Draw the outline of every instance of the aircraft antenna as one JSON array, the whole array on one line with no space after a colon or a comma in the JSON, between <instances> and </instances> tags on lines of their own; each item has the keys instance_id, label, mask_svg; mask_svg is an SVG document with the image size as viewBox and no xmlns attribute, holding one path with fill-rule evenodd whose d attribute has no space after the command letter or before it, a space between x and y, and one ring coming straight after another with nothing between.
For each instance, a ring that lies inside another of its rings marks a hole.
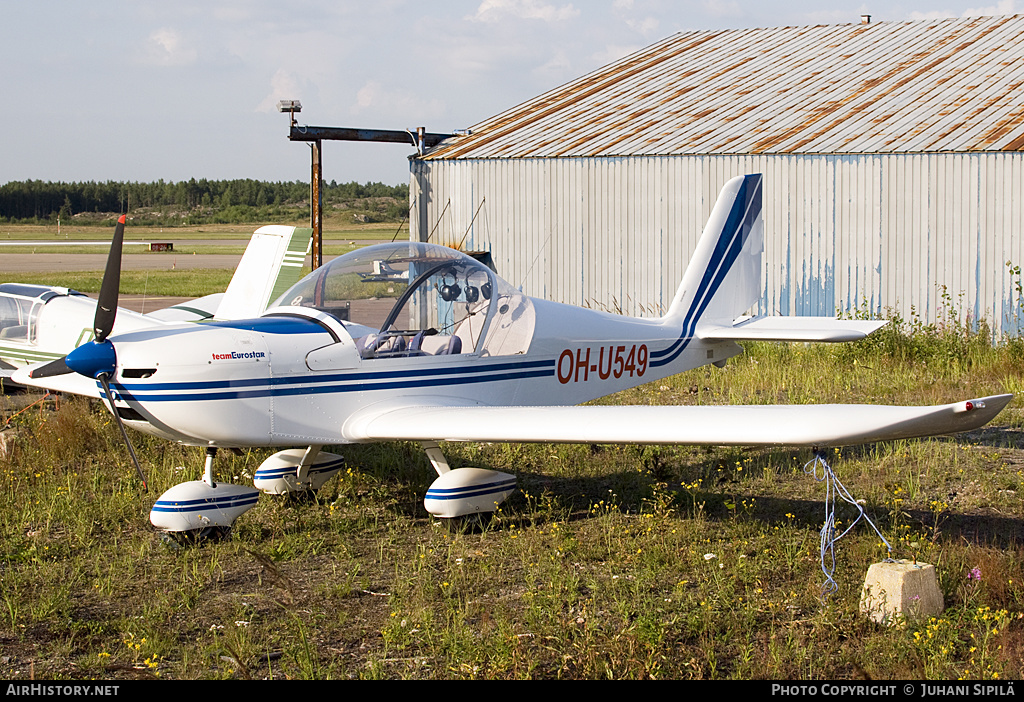
<instances>
[{"instance_id":1,"label":"aircraft antenna","mask_svg":"<svg viewBox=\"0 0 1024 702\"><path fill-rule=\"evenodd\" d=\"M518 287L519 291L522 292L525 283L537 262L544 251L555 229L551 228L546 238L539 248L537 253L526 272L523 276Z\"/></svg>"}]
</instances>

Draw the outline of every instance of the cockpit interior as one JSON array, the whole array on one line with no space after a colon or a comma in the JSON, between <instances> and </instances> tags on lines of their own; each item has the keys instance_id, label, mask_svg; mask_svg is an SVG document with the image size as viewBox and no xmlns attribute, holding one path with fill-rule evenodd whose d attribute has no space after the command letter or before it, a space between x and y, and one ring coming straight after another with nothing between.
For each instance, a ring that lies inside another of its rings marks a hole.
<instances>
[{"instance_id":1,"label":"cockpit interior","mask_svg":"<svg viewBox=\"0 0 1024 702\"><path fill-rule=\"evenodd\" d=\"M320 267L287 291L272 306L310 307L335 317L349 328L362 359L377 359L474 354L482 356L499 356L526 353L533 335L536 316L530 299L501 279L489 268L472 257L448 247L430 244L403 242L365 247L337 258Z\"/></svg>"}]
</instances>

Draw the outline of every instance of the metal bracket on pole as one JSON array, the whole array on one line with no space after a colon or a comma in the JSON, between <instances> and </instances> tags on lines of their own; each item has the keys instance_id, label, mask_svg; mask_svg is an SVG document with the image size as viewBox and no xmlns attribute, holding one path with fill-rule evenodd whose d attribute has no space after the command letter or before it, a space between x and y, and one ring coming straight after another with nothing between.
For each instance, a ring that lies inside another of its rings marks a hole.
<instances>
[{"instance_id":1,"label":"metal bracket on pole","mask_svg":"<svg viewBox=\"0 0 1024 702\"><path fill-rule=\"evenodd\" d=\"M417 150L418 155L422 156L426 150L455 135L451 134L427 133L424 127L418 127L415 134L410 131L361 129L308 126L297 126L294 115L300 108L297 101L283 101L279 106L279 110L291 112L289 140L311 142L311 226L313 230L311 252L312 268L317 269L322 263L322 140L333 140L396 143L412 144Z\"/></svg>"},{"instance_id":2,"label":"metal bracket on pole","mask_svg":"<svg viewBox=\"0 0 1024 702\"><path fill-rule=\"evenodd\" d=\"M383 130L292 125L290 129L289 137L290 141L306 141L331 140L411 144L418 149L421 153L455 134L428 133L423 126L416 129L415 135L411 130Z\"/></svg>"}]
</instances>

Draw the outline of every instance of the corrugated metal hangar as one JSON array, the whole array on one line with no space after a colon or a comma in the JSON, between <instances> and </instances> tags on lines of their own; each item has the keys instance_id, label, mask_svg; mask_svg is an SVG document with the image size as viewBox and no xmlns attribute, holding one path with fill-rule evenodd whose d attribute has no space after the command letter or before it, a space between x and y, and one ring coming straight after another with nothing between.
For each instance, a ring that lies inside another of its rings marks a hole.
<instances>
[{"instance_id":1,"label":"corrugated metal hangar","mask_svg":"<svg viewBox=\"0 0 1024 702\"><path fill-rule=\"evenodd\" d=\"M998 330L1016 332L1019 300L1011 266L1024 266L1024 91L1024 15L944 20L679 33L493 117L411 160L412 237L491 252L500 274L532 296L650 316L666 309L721 186L733 175L764 173L766 245L762 314L830 315L847 310L896 311L905 318L942 319L952 301L963 315L988 319Z\"/></svg>"}]
</instances>

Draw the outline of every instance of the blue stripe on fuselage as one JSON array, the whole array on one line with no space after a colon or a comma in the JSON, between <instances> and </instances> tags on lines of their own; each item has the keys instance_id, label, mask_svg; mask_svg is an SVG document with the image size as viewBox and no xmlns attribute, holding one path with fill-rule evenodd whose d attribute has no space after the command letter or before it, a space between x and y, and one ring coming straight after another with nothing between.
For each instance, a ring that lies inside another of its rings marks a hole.
<instances>
[{"instance_id":1,"label":"blue stripe on fuselage","mask_svg":"<svg viewBox=\"0 0 1024 702\"><path fill-rule=\"evenodd\" d=\"M314 321L296 316L277 315L244 320L230 320L202 321L196 323L204 327L215 327L250 331L271 334L296 334L325 333L326 331L322 325Z\"/></svg>"},{"instance_id":2,"label":"blue stripe on fuselage","mask_svg":"<svg viewBox=\"0 0 1024 702\"><path fill-rule=\"evenodd\" d=\"M361 382L382 379L411 379L433 376L445 376L463 374L484 374L502 371L545 368L553 372L555 360L538 360L540 361L495 363L490 365L460 365L452 367L440 367L383 371L321 373L267 378L161 383L118 383L117 387L132 391L164 391L205 390L261 386L268 385L272 386L313 383L318 384L355 381Z\"/></svg>"},{"instance_id":3,"label":"blue stripe on fuselage","mask_svg":"<svg viewBox=\"0 0 1024 702\"><path fill-rule=\"evenodd\" d=\"M303 395L464 385L485 382L526 379L553 375L555 364L553 360L520 363L499 363L487 368L464 366L438 369L368 373L338 373L327 376L306 375L267 379L250 379L234 381L213 381L206 383L114 384L115 391L125 399L144 402L179 402L252 398L275 396ZM181 390L205 390L208 392L182 393ZM248 387L253 389L231 389Z\"/></svg>"}]
</instances>

